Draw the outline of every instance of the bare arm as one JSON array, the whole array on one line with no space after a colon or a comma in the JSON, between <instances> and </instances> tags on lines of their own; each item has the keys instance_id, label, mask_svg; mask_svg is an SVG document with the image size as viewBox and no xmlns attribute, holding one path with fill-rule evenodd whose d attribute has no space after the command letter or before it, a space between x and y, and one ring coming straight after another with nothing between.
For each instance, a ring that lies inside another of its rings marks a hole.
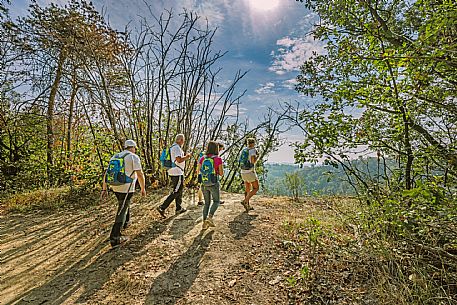
<instances>
[{"instance_id":1,"label":"bare arm","mask_svg":"<svg viewBox=\"0 0 457 305\"><path fill-rule=\"evenodd\" d=\"M106 172L105 172L103 177L102 186L102 191L107 191L106 175Z\"/></svg>"},{"instance_id":2,"label":"bare arm","mask_svg":"<svg viewBox=\"0 0 457 305\"><path fill-rule=\"evenodd\" d=\"M224 174L223 170L223 166L221 163L218 168L218 174L221 176L225 175Z\"/></svg>"},{"instance_id":3,"label":"bare arm","mask_svg":"<svg viewBox=\"0 0 457 305\"><path fill-rule=\"evenodd\" d=\"M136 172L138 179L138 181L140 185L140 187L142 190L145 189L145 178L144 174L142 170L137 170L134 172Z\"/></svg>"},{"instance_id":4,"label":"bare arm","mask_svg":"<svg viewBox=\"0 0 457 305\"><path fill-rule=\"evenodd\" d=\"M134 172L136 172L138 179L138 181L140 185L141 190L141 194L144 196L146 195L145 184L145 178L144 174L142 170L137 170Z\"/></svg>"},{"instance_id":5,"label":"bare arm","mask_svg":"<svg viewBox=\"0 0 457 305\"><path fill-rule=\"evenodd\" d=\"M254 164L257 162L257 156L256 155L252 155L251 158L251 163Z\"/></svg>"},{"instance_id":6,"label":"bare arm","mask_svg":"<svg viewBox=\"0 0 457 305\"><path fill-rule=\"evenodd\" d=\"M106 171L103 176L102 186L102 190L100 196L100 201L102 202L108 197L107 190L106 175Z\"/></svg>"},{"instance_id":7,"label":"bare arm","mask_svg":"<svg viewBox=\"0 0 457 305\"><path fill-rule=\"evenodd\" d=\"M191 158L191 154L187 154L187 155L183 157L178 156L177 158L176 156L176 162L181 163Z\"/></svg>"}]
</instances>

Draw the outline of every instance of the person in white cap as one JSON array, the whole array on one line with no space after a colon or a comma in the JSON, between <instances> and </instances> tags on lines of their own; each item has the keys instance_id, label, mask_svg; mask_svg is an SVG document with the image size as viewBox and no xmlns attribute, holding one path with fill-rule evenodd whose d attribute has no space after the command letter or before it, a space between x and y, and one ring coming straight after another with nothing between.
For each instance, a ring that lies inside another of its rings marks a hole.
<instances>
[{"instance_id":1,"label":"person in white cap","mask_svg":"<svg viewBox=\"0 0 457 305\"><path fill-rule=\"evenodd\" d=\"M118 201L118 207L114 225L113 225L110 236L110 243L113 248L118 246L128 240L128 238L121 235L121 230L128 227L130 220L130 202L135 190L136 181L138 180L141 190L141 195L146 197L145 179L141 164L140 157L136 154L137 144L132 140L126 140L124 146L125 150L113 156L110 161L114 159L122 159L125 173L125 177L129 177L127 182L122 184L110 185L115 194ZM102 189L102 198L107 196L107 174L105 173Z\"/></svg>"}]
</instances>

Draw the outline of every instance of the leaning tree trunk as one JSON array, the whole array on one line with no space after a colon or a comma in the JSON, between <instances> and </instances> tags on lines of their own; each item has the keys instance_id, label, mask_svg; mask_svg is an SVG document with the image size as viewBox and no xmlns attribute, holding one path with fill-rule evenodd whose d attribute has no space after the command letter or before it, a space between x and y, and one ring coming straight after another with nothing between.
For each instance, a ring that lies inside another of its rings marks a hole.
<instances>
[{"instance_id":1,"label":"leaning tree trunk","mask_svg":"<svg viewBox=\"0 0 457 305\"><path fill-rule=\"evenodd\" d=\"M76 102L76 96L78 89L78 87L76 79L76 73L75 71L72 77L72 89L70 97L69 111L68 122L66 140L67 162L67 165L71 164L71 144L72 126L73 122L74 110Z\"/></svg>"},{"instance_id":2,"label":"leaning tree trunk","mask_svg":"<svg viewBox=\"0 0 457 305\"><path fill-rule=\"evenodd\" d=\"M47 167L46 165L48 180L51 185L53 182L52 172L51 171L53 163L53 149L54 139L53 126L53 122L55 103L57 92L60 82L62 75L63 66L66 58L65 50L61 50L58 61L57 65L55 78L51 87L46 117L47 135Z\"/></svg>"}]
</instances>

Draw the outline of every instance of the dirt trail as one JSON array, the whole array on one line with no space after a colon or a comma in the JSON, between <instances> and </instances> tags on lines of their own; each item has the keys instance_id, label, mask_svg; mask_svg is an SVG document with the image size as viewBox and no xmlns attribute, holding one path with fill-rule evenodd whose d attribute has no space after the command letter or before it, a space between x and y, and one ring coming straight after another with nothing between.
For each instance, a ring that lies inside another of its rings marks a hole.
<instances>
[{"instance_id":1,"label":"dirt trail","mask_svg":"<svg viewBox=\"0 0 457 305\"><path fill-rule=\"evenodd\" d=\"M275 249L278 238L277 228L281 225L288 212L284 200L258 197L254 202L255 211L248 213L243 212L240 195L224 194L225 205L220 207L215 217L216 227L201 234L201 207L190 205L187 213L175 217L170 214L166 220L160 219L154 208L162 201L162 196L156 195L141 199L137 196L132 207L132 225L124 232L132 239L121 248L111 250L107 239L115 210L111 203L83 210L67 210L50 215L42 214L0 216L0 304L275 304L287 304L286 292L275 279L281 270L274 270L274 262L279 254Z\"/></svg>"}]
</instances>

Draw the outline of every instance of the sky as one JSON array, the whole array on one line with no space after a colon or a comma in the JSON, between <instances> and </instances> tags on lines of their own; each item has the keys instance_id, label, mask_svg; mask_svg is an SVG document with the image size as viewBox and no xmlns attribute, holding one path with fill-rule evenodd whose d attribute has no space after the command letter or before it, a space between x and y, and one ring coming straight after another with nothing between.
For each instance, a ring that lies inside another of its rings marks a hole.
<instances>
[{"instance_id":1,"label":"sky","mask_svg":"<svg viewBox=\"0 0 457 305\"><path fill-rule=\"evenodd\" d=\"M239 84L239 90L248 90L240 103L245 117L254 122L263 116L269 107L275 107L281 102L293 102L306 103L310 101L294 90L295 80L298 74L300 65L314 52L322 53L324 47L322 43L314 40L307 34L313 25L316 17L306 9L303 3L292 0L91 0L99 10L103 10L105 16L113 27L121 29L128 23L149 14L146 3L151 7L151 12L158 15L165 9L173 9L177 14L184 9L194 11L208 20L210 26L218 28L214 40L214 49L228 52L220 61L222 81L232 79L237 70L250 71ZM292 131L282 135L285 144L268 158L270 162L293 163L293 150L288 144L300 140L300 134ZM10 12L14 15L25 15L31 0L12 0ZM67 0L37 0L39 4L57 3L64 4Z\"/></svg>"}]
</instances>

